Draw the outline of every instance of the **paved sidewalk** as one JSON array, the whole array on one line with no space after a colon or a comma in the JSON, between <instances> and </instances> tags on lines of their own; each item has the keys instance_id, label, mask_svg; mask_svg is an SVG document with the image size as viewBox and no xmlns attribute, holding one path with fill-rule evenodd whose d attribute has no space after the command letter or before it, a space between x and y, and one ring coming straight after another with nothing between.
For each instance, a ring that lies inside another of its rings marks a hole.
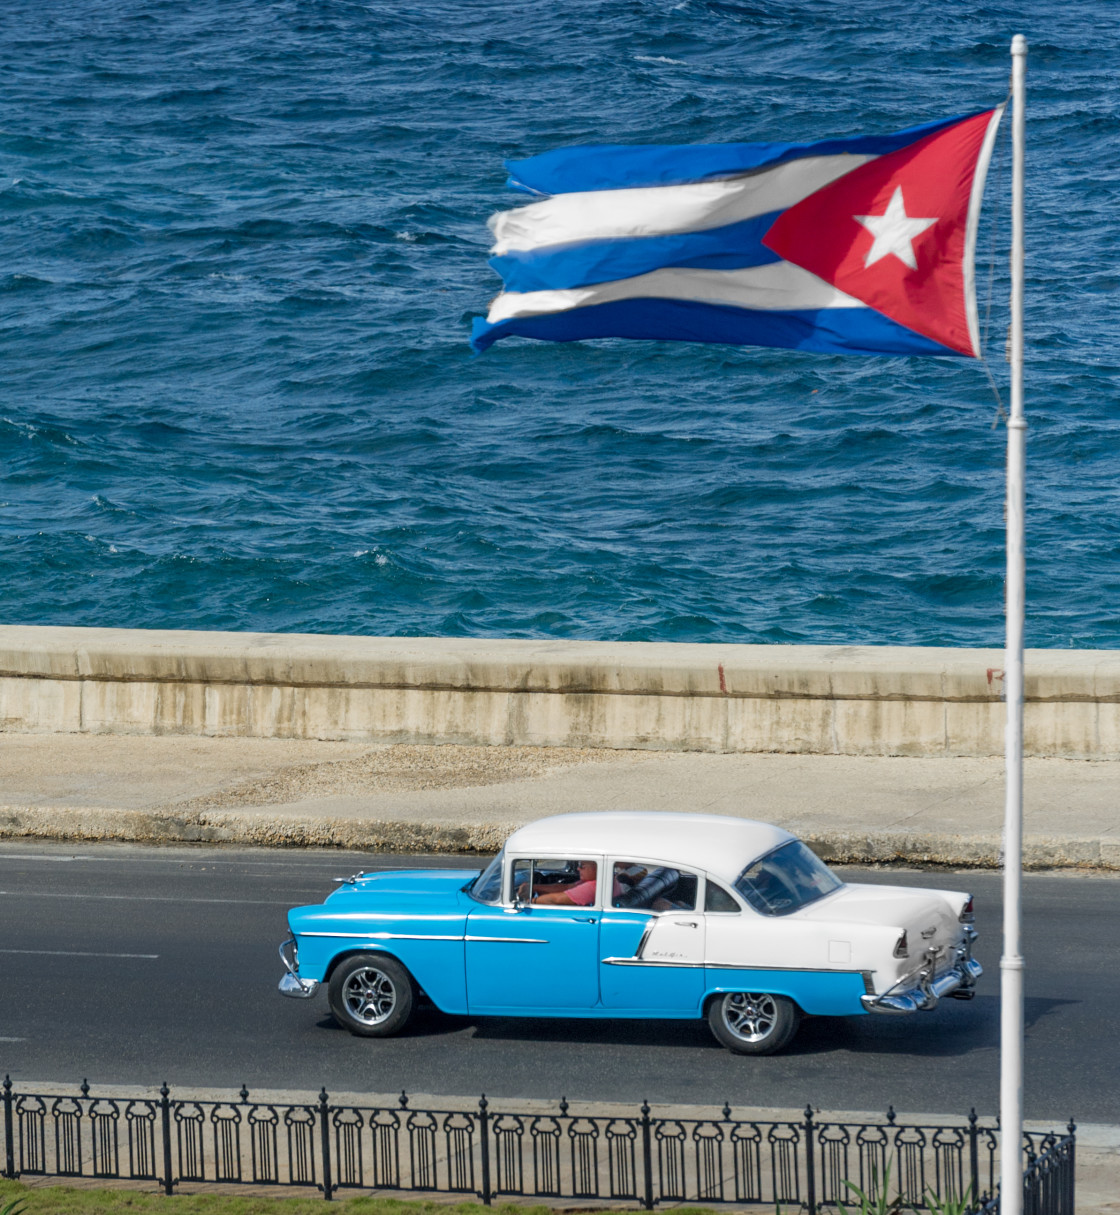
<instances>
[{"instance_id":1,"label":"paved sidewalk","mask_svg":"<svg viewBox=\"0 0 1120 1215\"><path fill-rule=\"evenodd\" d=\"M902 860L963 866L996 865L1003 812L1003 761L993 759L679 753L550 748L384 745L275 739L0 733L0 836L147 842L204 842L450 852L495 850L513 826L551 813L614 808L690 810L760 818L780 824L810 840L829 859L854 863ZM1032 867L1081 866L1120 869L1120 763L1030 758L1025 765L1025 858Z\"/></svg>"}]
</instances>

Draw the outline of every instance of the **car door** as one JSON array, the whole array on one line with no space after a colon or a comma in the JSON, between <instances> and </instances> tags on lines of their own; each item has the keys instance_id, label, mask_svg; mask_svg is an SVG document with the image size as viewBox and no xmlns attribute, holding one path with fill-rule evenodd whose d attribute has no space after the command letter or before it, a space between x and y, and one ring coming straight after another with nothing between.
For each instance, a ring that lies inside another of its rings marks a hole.
<instances>
[{"instance_id":1,"label":"car door","mask_svg":"<svg viewBox=\"0 0 1120 1215\"><path fill-rule=\"evenodd\" d=\"M699 875L694 871L670 865L621 857L609 859L613 885L610 900L605 900L600 935L600 990L603 1008L655 1016L697 1011L704 989L705 919L698 909Z\"/></svg>"},{"instance_id":2,"label":"car door","mask_svg":"<svg viewBox=\"0 0 1120 1215\"><path fill-rule=\"evenodd\" d=\"M468 1010L476 1014L564 1016L585 1014L599 1004L598 949L601 913L597 887L602 858L581 857L508 859L501 903L475 909L468 915L465 944ZM587 883L579 881L579 864L595 866L590 903L567 905L546 901ZM533 902L529 899L528 887L533 888Z\"/></svg>"}]
</instances>

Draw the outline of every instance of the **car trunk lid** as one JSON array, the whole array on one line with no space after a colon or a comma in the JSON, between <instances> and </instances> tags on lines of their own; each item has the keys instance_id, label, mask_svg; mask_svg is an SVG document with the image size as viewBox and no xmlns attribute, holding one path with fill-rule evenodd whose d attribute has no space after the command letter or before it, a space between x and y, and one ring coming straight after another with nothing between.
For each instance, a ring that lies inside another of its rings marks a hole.
<instances>
[{"instance_id":1,"label":"car trunk lid","mask_svg":"<svg viewBox=\"0 0 1120 1215\"><path fill-rule=\"evenodd\" d=\"M802 919L896 927L907 934L910 957L916 958L932 947L953 945L960 939L961 931L959 920L946 896L935 890L856 884L848 884L827 898L802 910L798 915Z\"/></svg>"}]
</instances>

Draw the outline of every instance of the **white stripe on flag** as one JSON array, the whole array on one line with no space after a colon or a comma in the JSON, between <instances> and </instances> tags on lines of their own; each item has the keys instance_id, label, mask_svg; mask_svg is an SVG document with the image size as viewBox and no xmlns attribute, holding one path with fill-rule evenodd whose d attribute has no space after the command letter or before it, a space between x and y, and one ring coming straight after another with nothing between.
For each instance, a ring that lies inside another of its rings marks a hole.
<instances>
[{"instance_id":1,"label":"white stripe on flag","mask_svg":"<svg viewBox=\"0 0 1120 1215\"><path fill-rule=\"evenodd\" d=\"M803 157L771 169L726 179L681 185L567 193L490 217L489 225L496 242L491 251L497 255L580 241L663 235L712 229L786 208L875 157L867 155L840 154L832 156Z\"/></svg>"},{"instance_id":2,"label":"white stripe on flag","mask_svg":"<svg viewBox=\"0 0 1120 1215\"><path fill-rule=\"evenodd\" d=\"M862 308L866 305L799 267L785 261L733 271L694 269L663 269L634 277L580 288L523 293L505 292L494 299L487 318L491 325L508 319L555 313L575 308L627 299L660 298L729 305L747 309L770 311L814 310L828 308Z\"/></svg>"}]
</instances>

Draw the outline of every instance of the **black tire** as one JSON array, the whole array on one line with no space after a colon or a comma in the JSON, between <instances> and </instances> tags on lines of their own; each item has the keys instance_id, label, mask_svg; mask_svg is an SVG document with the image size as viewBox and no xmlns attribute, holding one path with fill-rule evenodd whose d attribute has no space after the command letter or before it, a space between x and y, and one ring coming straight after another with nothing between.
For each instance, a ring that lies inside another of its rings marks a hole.
<instances>
[{"instance_id":1,"label":"black tire","mask_svg":"<svg viewBox=\"0 0 1120 1215\"><path fill-rule=\"evenodd\" d=\"M767 1055L781 1050L795 1036L800 1020L800 1013L796 1005L786 997L761 993L731 993L713 998L708 1007L709 1027L719 1042L734 1053L754 1055Z\"/></svg>"},{"instance_id":2,"label":"black tire","mask_svg":"<svg viewBox=\"0 0 1120 1215\"><path fill-rule=\"evenodd\" d=\"M332 974L328 986L328 1001L332 1014L343 1027L358 1036L385 1037L398 1033L409 1020L416 1001L417 991L414 981L404 966L391 956L375 953L365 953L349 957L339 964Z\"/></svg>"}]
</instances>

